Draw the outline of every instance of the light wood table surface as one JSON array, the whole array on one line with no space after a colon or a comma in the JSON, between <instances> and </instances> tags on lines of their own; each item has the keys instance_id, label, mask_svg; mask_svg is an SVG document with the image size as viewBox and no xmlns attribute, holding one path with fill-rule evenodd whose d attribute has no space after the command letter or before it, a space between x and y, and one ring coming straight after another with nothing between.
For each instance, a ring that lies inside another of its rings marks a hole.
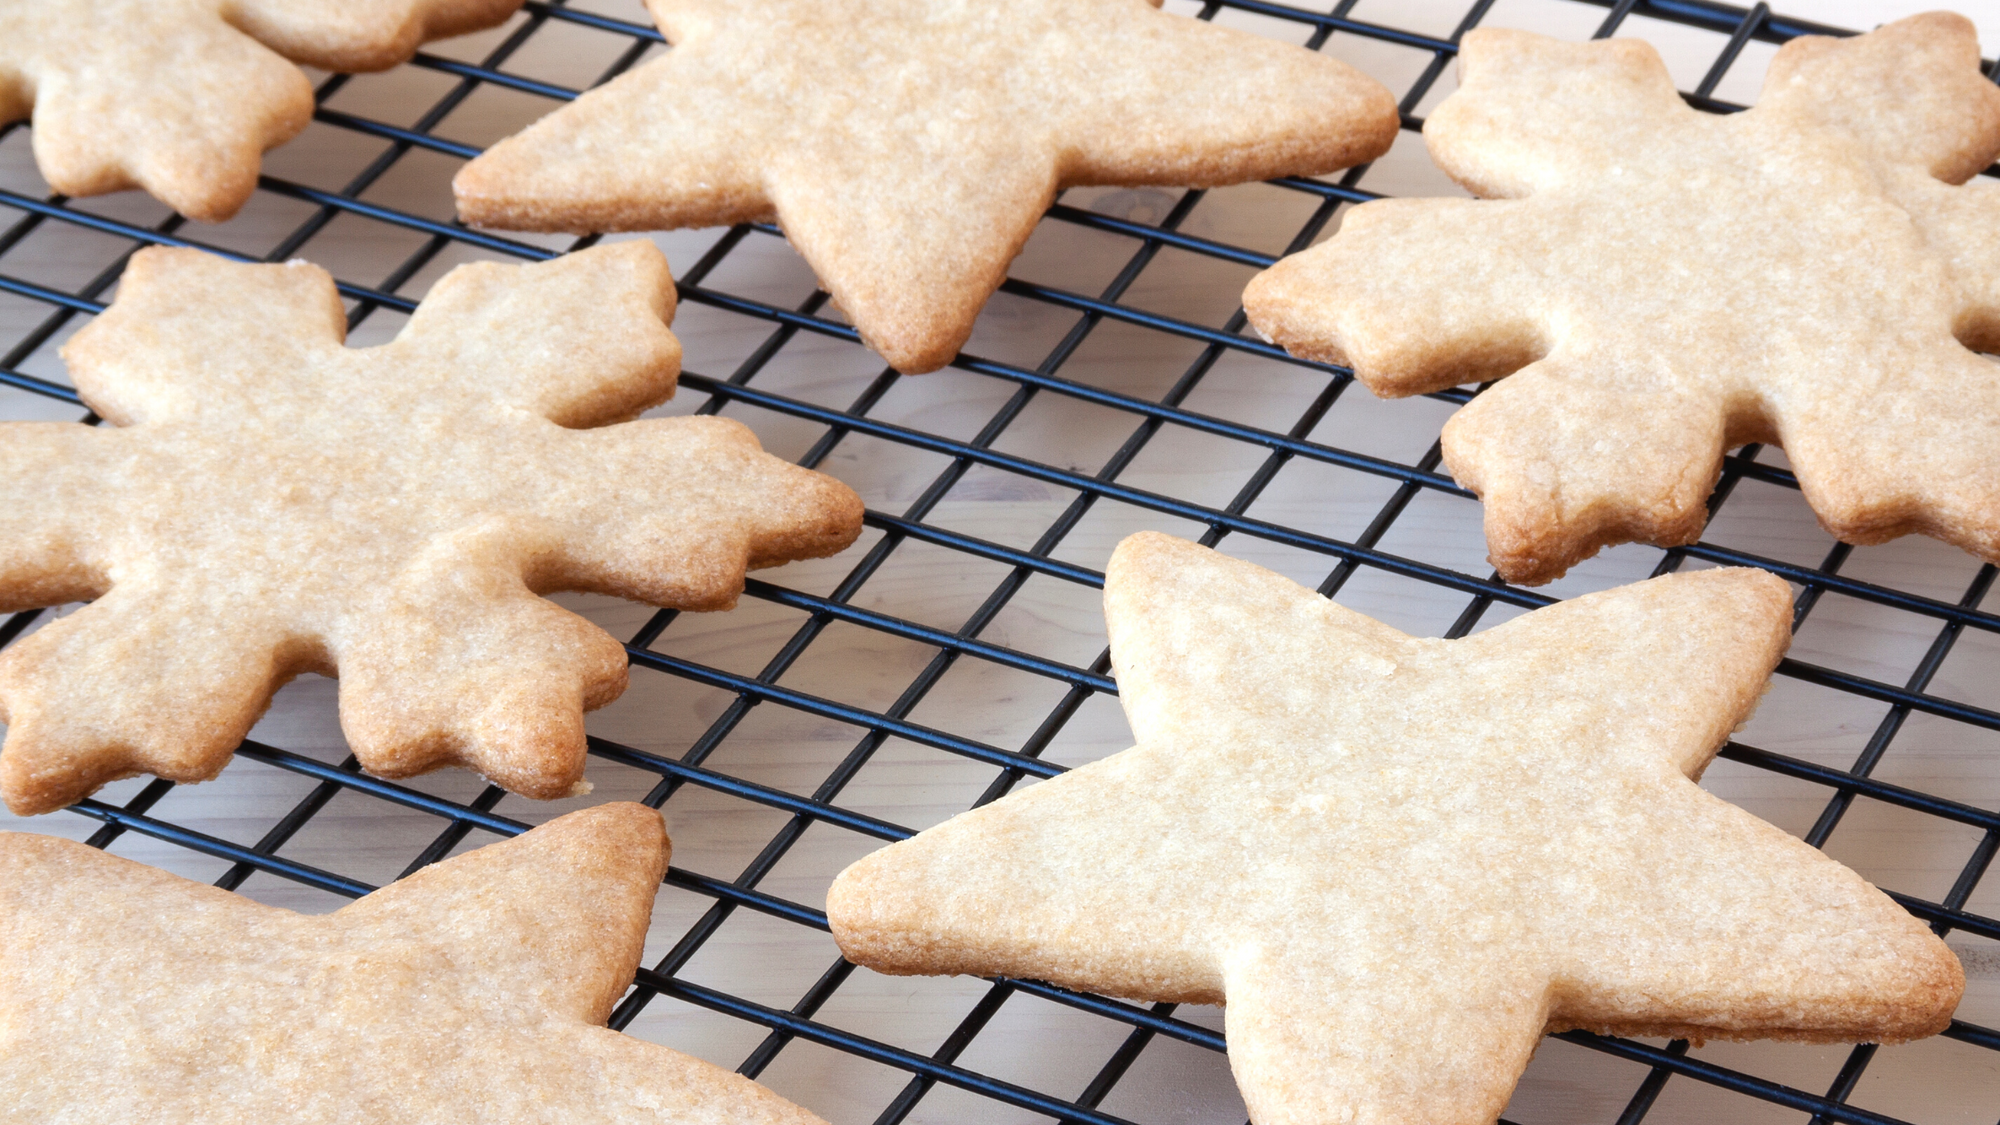
<instances>
[{"instance_id":1,"label":"light wood table surface","mask_svg":"<svg viewBox=\"0 0 2000 1125\"><path fill-rule=\"evenodd\" d=\"M1074 1100L1128 1039L1129 1025L1014 992L956 1058L957 1066ZM1985 833L1979 828L1863 796L1846 812L1825 848L1880 885L1933 902L1945 897ZM1990 1122L2000 1117L2000 1052L1941 1038L1878 1053L1852 1092L1854 1105L1914 1122ZM677 976L778 1009L791 1008L839 958L825 932L750 909L733 910ZM962 654L904 716L909 723L1010 751L1027 746L1070 689L1058 680ZM702 763L716 775L807 798L868 734L838 719L768 702L751 709ZM285 858L374 884L394 879L446 826L437 817L344 789L278 850ZM967 807L995 780L996 767L891 735L834 799L839 807L917 830ZM906 539L850 598L852 607L956 633L1013 571L1007 562ZM992 990L983 980L889 979L856 971L812 1017L821 1023L930 1056ZM941 649L856 623L833 622L776 681L782 688L877 713L890 710ZM1901 687L1940 635L1938 619L1828 592L1807 617L1792 654L1805 662ZM1781 677L1740 741L1836 771L1848 769L1891 712L1889 704ZM2000 733L1919 711L1902 723L1874 777L1984 810L2000 809ZM1099 1108L1131 1122L1236 1122L1244 1113L1220 1053L1155 1036ZM962 471L921 522L1013 550L1030 551L1080 494L1057 481L976 465ZM1363 536L1397 495L1396 479L1292 457L1243 514L1344 542ZM1624 1112L1648 1067L1572 1043L1547 1040L1505 1115L1521 1123L1613 1122ZM315 789L313 778L241 757L215 782L172 789L148 815L247 848ZM1270 457L1264 446L1166 424L1115 477L1119 484L1223 510ZM679 870L734 880L793 818L782 808L690 783L665 802ZM1106 643L1096 590L1053 574L1034 574L977 633L978 640L1085 669ZM1139 414L1044 390L991 443L991 449L1091 478L1142 428ZM1239 350L1223 350L1180 406L1189 412L1284 434L1331 384L1330 374ZM638 668L628 694L590 719L594 736L679 760L730 710L735 692ZM1095 325L1056 375L1078 385L1157 402L1203 355L1201 340L1110 319ZM910 1082L907 1072L795 1040L761 1071L761 1079L839 1125L873 1122ZM754 678L810 618L806 611L753 595L732 613L679 616L652 646L671 657ZM1254 268L1168 246L1149 259L1117 303L1208 329L1225 328ZM954 369L892 382L868 418L969 443L1021 387L1010 379ZM1312 442L1415 466L1454 406L1431 398L1385 402L1352 385L1305 435ZM1728 499L1705 541L1792 565L1819 567L1833 546L1794 490L1747 480ZM1321 201L1311 193L1250 184L1207 193L1177 224L1183 233L1272 256L1282 251ZM842 410L883 374L880 359L846 340L804 331L788 340L749 385L793 400ZM1135 259L1137 239L1051 217L1013 268L1014 279L1095 298ZM850 435L819 466L858 488L872 511L899 517L935 489L952 456L875 436ZM1477 502L1419 489L1374 545L1383 552L1486 579ZM0 276L80 293L131 249L133 241L55 218L0 253ZM1981 568L1969 555L1924 538L1853 551L1839 573L1878 586L1957 603ZM294 252L349 280L376 287L429 236L343 210ZM1363 565L1340 587L1338 601L1415 634L1442 634L1469 604L1468 595ZM1006 292L988 307L968 352L1031 370L1080 322L1076 310ZM628 1030L734 1068L765 1039L767 1029L669 996L646 1005ZM752 231L701 282L707 289L793 309L813 295L813 275L779 237ZM504 64L506 72L571 87L591 84L631 40L560 20L542 27ZM306 676L283 689L253 738L321 763L345 758L332 680ZM880 841L814 822L757 883L757 891L818 911L832 875ZM338 192L390 143L325 121L267 157L266 172L282 181ZM1827 786L1726 759L1703 784L1794 833L1807 833L1833 795ZM411 66L346 82L326 109L409 128L458 80L436 68ZM771 337L771 322L689 301L676 322L691 373L724 379ZM1689 1057L1820 1095L1850 1057L1846 1047L1714 1043ZM1142 527L1198 537L1202 524L1102 497L1046 553L1058 563L1099 572L1116 541ZM367 205L449 222L455 156L415 150L359 193ZM1806 1114L1677 1076L1661 1088L1650 1123L1802 1121ZM434 127L436 135L483 147L550 110L550 99L484 84ZM250 256L265 256L317 208L277 191L261 191L236 221L177 233ZM1088 692L1042 754L1062 766L1085 763L1127 746L1130 736L1114 696ZM2000 635L1973 627L1959 636L1925 692L1940 699L1993 707ZM1683 90L1698 86L1727 36L1636 14L1620 30L1658 44ZM590 797L544 804L507 795L492 811L531 824L598 800L644 797L657 773L594 758ZM1457 194L1408 130L1359 185L1386 196ZM1483 22L1585 39L1605 17L1604 7L1561 0L1499 0ZM1432 53L1342 33L1324 47L1403 92L1431 65ZM1960 1018L2000 1028L2000 945L1962 931L1950 936L1972 979ZM1465 13L1460 0L1359 0L1351 19L1449 37ZM1141 224L1168 219L1184 193L1152 188L1069 191L1062 205ZM1663 552L1631 545L1607 551L1545 591L1564 598L1646 577ZM942 1085L916 1103L910 1122L1017 1122L1037 1114ZM1232 533L1221 548L1317 586L1339 563L1325 554ZM873 526L846 555L758 575L778 587L828 596L885 535ZM717 900L672 882L660 895L647 958L664 957ZM739 404L727 406L781 456L802 457L827 431L818 421ZM202 880L221 878L230 862L129 831L110 850ZM1888 0L1824 0L1795 14L1860 29L1922 7ZM341 898L260 871L239 887L256 900L308 911L332 910ZM45 199L20 127L0 138L0 190ZM1750 103L1775 46L1752 40L1713 91L1719 99ZM161 205L129 193L74 203L75 210L150 229L169 217ZM627 639L653 611L605 597L557 599ZM0 292L0 354L39 329L51 306ZM725 235L706 229L657 236L680 276ZM66 383L55 348L86 319L76 316L16 364L15 370ZM451 264L499 255L453 243L396 289L414 300ZM71 420L76 406L5 389L0 417ZM0 827L86 838L100 823L66 812L27 820L0 816ZM468 803L485 788L477 777L450 770L408 783L416 791ZM429 48L437 58L480 61L520 23ZM1303 42L1305 26L1225 8L1217 21ZM362 319L350 342L382 343L405 319L387 308ZM1987 878L1963 904L1973 916L2000 917L2000 884ZM574 7L642 22L633 0L589 0ZM1977 13L1989 59L2000 46L2000 4ZM147 785L139 778L108 786L99 799L122 805ZM1413 110L1423 115L1454 87L1449 67ZM1220 1011L1181 1007L1174 1018L1219 1031ZM709 396L687 389L663 413L699 410ZM1498 604L1479 618L1483 629L1521 612ZM21 216L0 199L0 231ZM474 830L457 850L494 839Z\"/></svg>"}]
</instances>

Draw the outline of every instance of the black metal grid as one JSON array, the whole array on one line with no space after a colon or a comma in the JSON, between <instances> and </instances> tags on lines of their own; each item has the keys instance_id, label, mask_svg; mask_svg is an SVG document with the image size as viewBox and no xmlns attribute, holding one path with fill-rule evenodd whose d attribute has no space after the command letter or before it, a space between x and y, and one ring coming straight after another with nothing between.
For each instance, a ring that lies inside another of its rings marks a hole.
<instances>
[{"instance_id":1,"label":"black metal grid","mask_svg":"<svg viewBox=\"0 0 2000 1125\"><path fill-rule=\"evenodd\" d=\"M777 307L709 280L744 245L782 235L758 223L732 228L678 275L681 299L766 324L765 338L726 376L687 371L683 397L705 396L700 412L749 407L817 429L800 462L819 466L842 442L863 437L937 454L945 464L911 504L867 513L874 535L842 560L846 573L825 595L753 579L748 596L800 612L804 621L754 675L733 672L672 654L674 612L656 613L628 642L636 676L673 676L728 693L729 705L674 758L593 737L594 754L657 777L647 801L660 807L689 785L786 814L783 827L732 877L673 868L667 881L712 903L660 961L643 969L611 1021L620 1028L662 994L743 1021L767 1032L737 1069L755 1077L798 1040L892 1067L908 1079L875 1120L896 1125L942 1083L1032 1116L1107 1125L1123 1120L1098 1108L1156 1037L1221 1052L1221 1035L1165 1005L1137 1006L1023 981L995 981L944 1040L919 1051L858 1035L815 1017L854 970L838 959L785 1010L687 980L679 971L738 910L824 931L823 913L758 887L814 824L890 842L910 830L839 803L843 789L891 738L992 767L982 803L1026 779L1061 772L1043 754L1092 695L1114 693L1105 653L1084 667L981 638L1032 578L1096 589L1102 574L1056 557L1061 543L1097 505L1112 503L1205 528L1204 544L1243 535L1321 557L1328 596L1367 571L1405 577L1465 600L1447 635L1466 634L1493 605L1530 608L1550 599L1485 577L1384 550L1382 540L1419 496L1470 497L1440 471L1437 445L1410 463L1328 444L1311 436L1351 384L1345 369L1294 360L1245 332L1240 309L1217 325L1167 317L1121 301L1165 249L1260 269L1276 256L1180 230L1205 193L1186 191L1158 222L1137 221L1057 202L1044 226L1089 228L1127 240L1130 256L1096 294L1010 279L1004 292L1074 314L1059 342L1031 366L961 355L952 367L1004 383L1006 400L969 438L925 431L874 413L902 378L888 369L860 380L845 406L758 384L760 374L804 333L859 344L817 291L796 307ZM1855 550L1837 544L1812 566L1710 542L1660 553L1656 573L1697 562L1761 566L1799 586L1796 627L1831 593L1928 623L1935 636L1905 683L1787 659L1779 675L1887 707L1857 759L1844 770L1732 741L1724 759L1823 788L1826 804L1805 838L1823 845L1858 797L1902 808L1980 833L1952 888L1934 900L1896 893L1897 899L1941 932L2000 939L2000 921L1965 909L2000 844L2000 814L1964 801L1871 777L1913 713L1984 731L2000 731L2000 712L1930 692L1931 682L1966 629L2000 635L2000 616L1979 608L1997 573L1985 565L1954 600L1842 575ZM478 151L431 132L481 86L500 86L555 103L576 92L508 70L509 59L533 37L559 25L621 42L600 83L630 67L660 41L650 26L533 0L496 47L475 64L424 52L411 64L449 77L450 89L407 127L322 106L317 121L381 146L379 155L337 192L265 175L259 190L311 205L310 216L258 257L278 261L325 246L316 240L338 219L359 220L421 235L421 246L373 285L342 279L354 326L381 309L414 308L398 291L452 247L513 259L545 259L551 250L364 201L369 189L414 151L467 160ZM172 786L156 779L119 804L88 800L72 811L103 822L89 841L101 847L132 831L232 863L217 885L234 889L258 871L349 897L368 892L368 883L285 857L285 845L339 794L357 794L436 819L436 837L408 862L406 873L458 849L475 830L509 836L526 825L494 812L504 794L492 787L464 802L359 774L353 759L337 764L252 741L238 755L312 780L314 788L248 847L151 815ZM119 220L62 198L0 191L0 291L47 309L30 331L0 344L0 382L73 405L74 391L20 367L80 318L96 313L132 250L147 244L203 245L203 233L174 216L151 226ZM1049 1091L984 1073L958 1060L1013 995L1036 996L1114 1023L1124 1038L1081 1091ZM1688 1048L1569 1033L1565 1041L1639 1064L1640 1080L1615 1120L1637 1123L1672 1079L1693 1080L1831 1121L1895 1121L1846 1103L1877 1048L1855 1047L1823 1094L1691 1055ZM1017 747L998 746L909 717L957 661L984 661L1060 685L1060 700ZM708 762L755 709L764 703L849 726L863 733L808 796L738 776ZM942 628L854 605L855 594L906 544L924 544L1001 567L1005 576L956 628ZM890 706L872 710L785 685L786 671L836 623L892 635L932 653ZM1392 481L1394 488L1361 534L1344 540L1248 514L1267 485L1296 460ZM1314 49L1336 36L1361 36L1407 49L1428 60L1401 98L1406 131L1452 58L1457 37L1488 15L1496 0L1478 0L1443 38L1349 17L1358 0L1342 0L1327 14L1260 0L1210 0L1202 18L1232 9L1299 25ZM931 517L952 488L980 469L1029 478L1074 496L1031 546L1016 547L955 530ZM1227 504L1214 505L1120 482L1120 476L1168 426L1254 449L1262 461ZM1597 34L1607 36L1635 15L1710 30L1719 44L1713 65L1687 99L1701 109L1732 111L1712 95L1746 45L1832 29L1694 0L1589 0L1604 11ZM1155 397L1136 396L1066 378L1061 370L1097 330L1113 322L1185 342L1194 350ZM1188 401L1221 358L1259 356L1319 389L1282 431L1191 408ZM1114 453L1092 470L1004 453L1002 439L1036 401L1108 409L1130 429ZM119 239L125 250L83 286L63 288L15 275L7 256L44 224L63 224ZM1329 182L1291 178L1277 184L1312 203L1286 254L1309 245L1345 205L1370 199L1363 167ZM1752 446L1728 457L1712 514L1747 480L1796 490L1792 476ZM2000 1030L1955 1021L1946 1037L2000 1052ZM40 617L26 612L0 625L0 645L12 641ZM333 75L318 87L323 103L350 81ZM1431 396L1456 404L1467 392Z\"/></svg>"}]
</instances>

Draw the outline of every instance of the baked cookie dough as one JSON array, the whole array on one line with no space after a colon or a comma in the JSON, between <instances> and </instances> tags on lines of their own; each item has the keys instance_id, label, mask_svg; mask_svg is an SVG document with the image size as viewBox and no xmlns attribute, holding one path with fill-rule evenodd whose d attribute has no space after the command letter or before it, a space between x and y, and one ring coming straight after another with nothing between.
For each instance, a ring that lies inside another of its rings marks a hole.
<instances>
[{"instance_id":1,"label":"baked cookie dough","mask_svg":"<svg viewBox=\"0 0 2000 1125\"><path fill-rule=\"evenodd\" d=\"M1223 1003L1231 1066L1257 1125L1308 1125L1336 1121L1477 1125L1495 1120L1544 1031L1583 1028L1623 1035L1896 1042L1943 1029L1965 985L1959 963L1926 926L1841 864L1693 783L1732 729L1749 715L1789 640L1789 590L1779 578L1743 568L1679 574L1559 603L1462 640L1416 639L1348 610L1268 570L1150 532L1121 543L1107 568L1105 600L1114 669L1137 746L957 817L860 860L835 880L827 900L833 933L849 959L886 973L1016 975L1138 1000Z\"/></svg>"},{"instance_id":2,"label":"baked cookie dough","mask_svg":"<svg viewBox=\"0 0 2000 1125\"><path fill-rule=\"evenodd\" d=\"M46 811L80 799L108 780L144 771L182 782L214 777L282 683L304 670L339 675L342 727L364 769L391 778L461 764L516 792L547 799L572 794L584 770L583 711L614 700L626 687L626 652L609 634L536 595L585 589L688 610L733 606L749 568L838 552L860 533L861 502L844 484L765 454L743 424L704 416L625 421L672 395L680 363L667 262L649 242L621 242L531 266L461 265L438 282L393 343L346 349L344 305L329 274L309 264L243 265L193 250L146 249L131 259L114 304L62 349L80 395L111 424L0 423L0 612L95 599L0 651L0 714L10 726L0 756L0 795L17 814Z\"/></svg>"},{"instance_id":3,"label":"baked cookie dough","mask_svg":"<svg viewBox=\"0 0 2000 1125\"><path fill-rule=\"evenodd\" d=\"M233 216L254 191L262 152L297 136L312 118L314 90L296 64L343 72L384 70L409 59L421 43L499 24L517 10L523 0L0 0L0 125L32 117L32 147L42 175L56 192L83 197L139 186L187 217L215 223Z\"/></svg>"},{"instance_id":4,"label":"baked cookie dough","mask_svg":"<svg viewBox=\"0 0 2000 1125\"><path fill-rule=\"evenodd\" d=\"M1246 33L1156 11L1144 0L649 0L648 6L673 49L502 142L464 168L454 182L460 215L474 225L520 230L585 232L711 226L775 217L868 345L905 373L934 370L951 360L1059 187L1098 184L1218 185L1291 174L1322 174L1372 159L1390 148L1400 121L1389 91L1338 60Z\"/></svg>"},{"instance_id":5,"label":"baked cookie dough","mask_svg":"<svg viewBox=\"0 0 2000 1125\"><path fill-rule=\"evenodd\" d=\"M1477 30L1464 37L1460 88L1427 119L1424 136L1438 165L1483 200L1379 200L1352 209L1335 237L1258 275L1243 297L1253 325L1294 354L1348 365L1375 392L1395 397L1499 378L1444 427L1444 464L1483 500L1491 561L1510 582L1545 583L1605 545L1632 540L1675 546L1698 537L1725 449L1750 442L1782 444L1812 510L1835 538L1866 545L1917 531L2000 562L2000 372L1971 349L2000 350L2000 185L1965 182L2000 154L2000 92L1981 72L1974 28L1960 16L1937 13L1908 18L1856 39L1793 39L1774 56L1757 106L1729 117L1700 113L1684 104L1654 49L1634 39L1570 44L1510 30Z\"/></svg>"},{"instance_id":6,"label":"baked cookie dough","mask_svg":"<svg viewBox=\"0 0 2000 1125\"><path fill-rule=\"evenodd\" d=\"M326 916L300 916L61 839L25 834L0 835L0 1121L74 1124L147 1122L436 1123L719 1125L824 1125L818 1118L730 1071L603 1027L633 977L669 851L659 814L643 805L622 802L582 811L422 870Z\"/></svg>"}]
</instances>

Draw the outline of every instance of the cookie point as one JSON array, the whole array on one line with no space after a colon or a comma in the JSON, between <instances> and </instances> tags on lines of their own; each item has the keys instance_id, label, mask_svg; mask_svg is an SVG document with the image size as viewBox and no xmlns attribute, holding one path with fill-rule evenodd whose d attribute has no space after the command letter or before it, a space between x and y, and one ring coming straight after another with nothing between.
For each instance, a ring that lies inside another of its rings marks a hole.
<instances>
[{"instance_id":1,"label":"cookie point","mask_svg":"<svg viewBox=\"0 0 2000 1125\"><path fill-rule=\"evenodd\" d=\"M545 838L574 833L623 849L650 853L662 852L671 847L663 816L658 810L637 802L618 801L571 812L546 823L536 831Z\"/></svg>"},{"instance_id":2,"label":"cookie point","mask_svg":"<svg viewBox=\"0 0 2000 1125\"><path fill-rule=\"evenodd\" d=\"M898 372L905 375L918 375L931 373L947 366L958 356L960 341L941 344L929 339L871 338L870 334L864 334L863 343L882 356L885 361Z\"/></svg>"},{"instance_id":3,"label":"cookie point","mask_svg":"<svg viewBox=\"0 0 2000 1125\"><path fill-rule=\"evenodd\" d=\"M1125 538L1115 547L1106 569L1106 584L1122 580L1128 571L1143 566L1146 560L1174 557L1189 558L1197 556L1203 549L1197 544L1162 532L1148 530L1134 533Z\"/></svg>"},{"instance_id":4,"label":"cookie point","mask_svg":"<svg viewBox=\"0 0 2000 1125\"><path fill-rule=\"evenodd\" d=\"M885 952L893 943L893 927L885 927L882 907L869 876L888 857L896 854L893 845L860 859L842 871L829 887L826 898L826 912L831 932L843 956L852 963L884 972L889 962Z\"/></svg>"},{"instance_id":5,"label":"cookie point","mask_svg":"<svg viewBox=\"0 0 2000 1125\"><path fill-rule=\"evenodd\" d=\"M642 803L634 801L615 801L565 815L574 817L648 831L655 830L661 835L665 834L664 819L660 811Z\"/></svg>"},{"instance_id":6,"label":"cookie point","mask_svg":"<svg viewBox=\"0 0 2000 1125\"><path fill-rule=\"evenodd\" d=\"M1793 599L1791 587L1785 580L1767 571L1751 567L1725 567L1682 573L1668 576L1684 584L1696 584L1710 588L1716 597L1733 597L1760 604L1773 618L1788 621Z\"/></svg>"},{"instance_id":7,"label":"cookie point","mask_svg":"<svg viewBox=\"0 0 2000 1125\"><path fill-rule=\"evenodd\" d=\"M1948 10L1933 10L1912 15L1885 25L1881 30L1892 28L1914 30L1927 28L1956 36L1976 39L1978 32L1977 26L1967 17L1957 12Z\"/></svg>"}]
</instances>

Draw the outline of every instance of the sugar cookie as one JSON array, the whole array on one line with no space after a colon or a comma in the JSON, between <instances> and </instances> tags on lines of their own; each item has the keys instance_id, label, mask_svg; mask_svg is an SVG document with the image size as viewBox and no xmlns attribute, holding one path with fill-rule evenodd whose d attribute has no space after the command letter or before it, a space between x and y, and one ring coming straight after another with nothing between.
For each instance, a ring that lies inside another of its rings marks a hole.
<instances>
[{"instance_id":1,"label":"sugar cookie","mask_svg":"<svg viewBox=\"0 0 2000 1125\"><path fill-rule=\"evenodd\" d=\"M215 776L281 683L303 670L341 675L342 727L365 769L394 778L459 763L530 797L564 797L577 785L584 765L583 710L614 700L626 685L625 650L599 628L535 596L560 589L593 590L684 609L727 609L741 592L745 569L838 552L859 534L861 505L846 485L767 455L741 423L709 417L626 420L673 394L680 349L666 326L674 294L664 258L649 242L623 242L531 266L465 265L440 280L393 343L362 349L343 348L344 308L330 276L311 264L241 265L193 250L147 249L132 258L114 304L63 348L81 397L112 424L0 423L0 611L97 599L0 652L0 711L10 726L0 758L0 795L19 814L73 803L107 780L143 771L186 782Z\"/></svg>"},{"instance_id":2,"label":"sugar cookie","mask_svg":"<svg viewBox=\"0 0 2000 1125\"><path fill-rule=\"evenodd\" d=\"M4 1120L66 1123L345 1122L672 1123L679 1125L824 1125L817 1118L738 1074L603 1027L636 968L669 849L658 812L625 802L572 813L511 840L443 861L325 916L300 916L55 837L0 833L0 1087L7 1091Z\"/></svg>"},{"instance_id":3,"label":"sugar cookie","mask_svg":"<svg viewBox=\"0 0 2000 1125\"><path fill-rule=\"evenodd\" d=\"M1150 532L1125 540L1107 568L1106 614L1121 697L1139 745L958 817L860 860L834 881L827 902L834 935L850 959L885 972L1018 975L1135 999L1226 1004L1230 1064L1258 1125L1351 1121L1470 1125L1495 1119L1544 1031L1583 1028L1630 1035L1894 1042L1944 1028L1965 982L1955 958L1925 926L1845 867L1691 782L1753 706L1789 639L1788 587L1767 573L1737 569L1674 575L1557 604L1460 641L1410 638L1261 568Z\"/></svg>"},{"instance_id":4,"label":"sugar cookie","mask_svg":"<svg viewBox=\"0 0 2000 1125\"><path fill-rule=\"evenodd\" d=\"M1374 158L1392 144L1400 119L1389 91L1337 60L1253 35L1155 11L1143 0L1020 0L1006 4L897 0L648 0L672 50L496 146L462 170L453 184L462 218L480 226L541 231L642 230L725 224L774 217L867 342L901 371L929 371L951 361L1059 186L1100 184L1215 185L1283 175L1324 173Z\"/></svg>"},{"instance_id":5,"label":"sugar cookie","mask_svg":"<svg viewBox=\"0 0 2000 1125\"><path fill-rule=\"evenodd\" d=\"M1905 19L1857 39L1796 38L1775 55L1758 105L1736 116L1707 116L1684 104L1653 47L1633 39L1567 44L1512 30L1474 30L1463 41L1460 88L1427 120L1425 138L1437 163L1472 192L1501 201L1383 200L1354 208L1334 238L1259 275L1243 298L1253 324L1294 354L1347 364L1378 394L1405 395L1507 376L1448 421L1442 440L1446 467L1484 500L1491 561L1509 581L1544 583L1609 543L1637 540L1672 546L1697 538L1724 449L1748 442L1782 443L1813 511L1836 538L1865 545L1920 531L2000 562L2000 373L1969 349L2000 349L2000 185L1960 185L2000 153L2000 91L1981 74L1974 30L1961 16L1939 13Z\"/></svg>"},{"instance_id":6,"label":"sugar cookie","mask_svg":"<svg viewBox=\"0 0 2000 1125\"><path fill-rule=\"evenodd\" d=\"M139 186L191 219L216 222L234 215L255 189L261 153L303 131L313 112L313 88L294 63L338 71L378 71L408 60L422 42L492 26L511 16L522 0L0 0L0 126L32 116L34 155L45 179L63 195L86 196Z\"/></svg>"}]
</instances>

